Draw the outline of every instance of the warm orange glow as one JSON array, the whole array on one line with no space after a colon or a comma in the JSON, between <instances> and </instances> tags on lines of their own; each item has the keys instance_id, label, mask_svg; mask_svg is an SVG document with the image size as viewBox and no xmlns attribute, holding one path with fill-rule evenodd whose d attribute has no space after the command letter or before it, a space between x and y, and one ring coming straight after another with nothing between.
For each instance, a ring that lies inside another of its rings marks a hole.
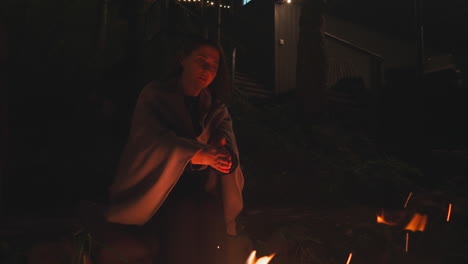
<instances>
[{"instance_id":1,"label":"warm orange glow","mask_svg":"<svg viewBox=\"0 0 468 264\"><path fill-rule=\"evenodd\" d=\"M408 203L413 193L411 192L410 192L405 202L404 207L405 208L407 208Z\"/></svg>"},{"instance_id":2,"label":"warm orange glow","mask_svg":"<svg viewBox=\"0 0 468 264\"><path fill-rule=\"evenodd\" d=\"M246 261L245 264L266 264L270 262L271 260L276 254L274 253L268 256L260 257L262 258L257 259L256 255L256 251L254 249Z\"/></svg>"},{"instance_id":3,"label":"warm orange glow","mask_svg":"<svg viewBox=\"0 0 468 264\"><path fill-rule=\"evenodd\" d=\"M410 221L405 228L405 230L414 231L412 232L419 231L424 231L427 223L427 215L423 215L421 214L415 213Z\"/></svg>"},{"instance_id":4,"label":"warm orange glow","mask_svg":"<svg viewBox=\"0 0 468 264\"><path fill-rule=\"evenodd\" d=\"M350 264L352 257L352 255L354 254L350 253L349 254L346 264Z\"/></svg>"},{"instance_id":5,"label":"warm orange glow","mask_svg":"<svg viewBox=\"0 0 468 264\"><path fill-rule=\"evenodd\" d=\"M452 209L452 205L453 204L449 203L448 211L446 221L449 222L450 220L451 213Z\"/></svg>"},{"instance_id":6,"label":"warm orange glow","mask_svg":"<svg viewBox=\"0 0 468 264\"><path fill-rule=\"evenodd\" d=\"M397 223L390 222L385 220L383 210L381 215L377 215L377 223L382 224L393 226L397 225Z\"/></svg>"}]
</instances>

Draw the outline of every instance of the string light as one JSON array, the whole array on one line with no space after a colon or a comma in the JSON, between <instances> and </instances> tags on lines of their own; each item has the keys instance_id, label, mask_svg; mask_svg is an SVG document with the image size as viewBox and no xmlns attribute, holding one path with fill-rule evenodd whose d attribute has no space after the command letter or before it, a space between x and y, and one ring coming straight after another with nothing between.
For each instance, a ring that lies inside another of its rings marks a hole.
<instances>
[{"instance_id":1,"label":"string light","mask_svg":"<svg viewBox=\"0 0 468 264\"><path fill-rule=\"evenodd\" d=\"M187 2L202 2L202 0L176 0L180 2L180 1ZM210 1L206 1L207 5L208 4L212 3Z\"/></svg>"},{"instance_id":2,"label":"string light","mask_svg":"<svg viewBox=\"0 0 468 264\"><path fill-rule=\"evenodd\" d=\"M203 0L176 0L179 2L203 2ZM206 4L209 5L214 6L215 4L215 2L211 1L206 1ZM224 8L230 8L230 6L228 5L219 4L219 7Z\"/></svg>"}]
</instances>

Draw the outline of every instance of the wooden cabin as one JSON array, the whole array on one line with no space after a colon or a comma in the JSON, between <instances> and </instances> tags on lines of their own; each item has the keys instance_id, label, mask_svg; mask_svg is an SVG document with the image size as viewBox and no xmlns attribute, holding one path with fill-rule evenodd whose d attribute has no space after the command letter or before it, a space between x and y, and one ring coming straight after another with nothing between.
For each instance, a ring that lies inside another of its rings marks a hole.
<instances>
[{"instance_id":1,"label":"wooden cabin","mask_svg":"<svg viewBox=\"0 0 468 264\"><path fill-rule=\"evenodd\" d=\"M298 25L300 12L300 7L292 3L280 3L268 0L252 0L236 10L235 19L238 44L236 48L236 60L235 67L237 84L251 87L245 89L262 94L277 95L287 93L295 89L296 54L299 31Z\"/></svg>"},{"instance_id":2,"label":"wooden cabin","mask_svg":"<svg viewBox=\"0 0 468 264\"><path fill-rule=\"evenodd\" d=\"M300 5L295 1L243 0L236 8L234 16L236 29L235 84L242 89L253 91L259 94L280 95L294 91L296 84L296 67L299 32ZM338 12L330 12L325 14L324 33L325 47L328 65L327 84L328 88L333 89L342 79L349 79L358 80L362 89L371 94L378 96L385 85L403 71L410 71L418 66L418 50L416 36L411 36L411 14L406 14L407 18L398 22L405 32L390 32L386 28L378 29L380 25L371 25L355 22L350 18L342 15ZM450 54L441 54L426 46L425 72L430 72L436 69L455 68Z\"/></svg>"}]
</instances>

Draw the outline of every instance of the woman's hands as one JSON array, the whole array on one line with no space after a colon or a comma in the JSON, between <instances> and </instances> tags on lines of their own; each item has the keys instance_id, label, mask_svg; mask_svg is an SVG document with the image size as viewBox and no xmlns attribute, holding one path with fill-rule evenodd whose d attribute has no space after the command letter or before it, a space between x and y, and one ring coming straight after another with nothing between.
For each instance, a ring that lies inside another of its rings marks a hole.
<instances>
[{"instance_id":1,"label":"woman's hands","mask_svg":"<svg viewBox=\"0 0 468 264\"><path fill-rule=\"evenodd\" d=\"M219 140L215 146L210 146L203 149L194 155L191 160L192 164L197 165L207 165L223 173L228 173L232 166L232 160L231 153L223 146L226 145L226 138L221 138L223 139Z\"/></svg>"}]
</instances>

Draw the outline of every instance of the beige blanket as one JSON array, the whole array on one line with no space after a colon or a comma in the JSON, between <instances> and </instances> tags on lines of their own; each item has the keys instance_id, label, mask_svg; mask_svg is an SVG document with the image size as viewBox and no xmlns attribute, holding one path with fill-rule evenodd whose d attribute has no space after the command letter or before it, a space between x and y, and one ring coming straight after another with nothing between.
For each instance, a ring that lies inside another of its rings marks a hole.
<instances>
[{"instance_id":1,"label":"beige blanket","mask_svg":"<svg viewBox=\"0 0 468 264\"><path fill-rule=\"evenodd\" d=\"M155 214L169 194L193 156L213 139L222 136L226 137L237 156L238 152L232 126L232 121L225 105L217 107L212 107L210 95L208 91L203 90L200 96L200 104L202 133L196 137L190 115L184 103L184 96L174 81L163 84L154 81L147 85L140 94L133 116L129 138L120 161L116 177L110 189L110 206L106 213L107 220L114 223L143 225ZM236 226L235 219L243 208L242 191L244 182L242 173L239 165L233 173L221 176L210 173L207 187L208 191L214 189L215 183L221 184L225 221L228 234L235 235Z\"/></svg>"}]
</instances>

